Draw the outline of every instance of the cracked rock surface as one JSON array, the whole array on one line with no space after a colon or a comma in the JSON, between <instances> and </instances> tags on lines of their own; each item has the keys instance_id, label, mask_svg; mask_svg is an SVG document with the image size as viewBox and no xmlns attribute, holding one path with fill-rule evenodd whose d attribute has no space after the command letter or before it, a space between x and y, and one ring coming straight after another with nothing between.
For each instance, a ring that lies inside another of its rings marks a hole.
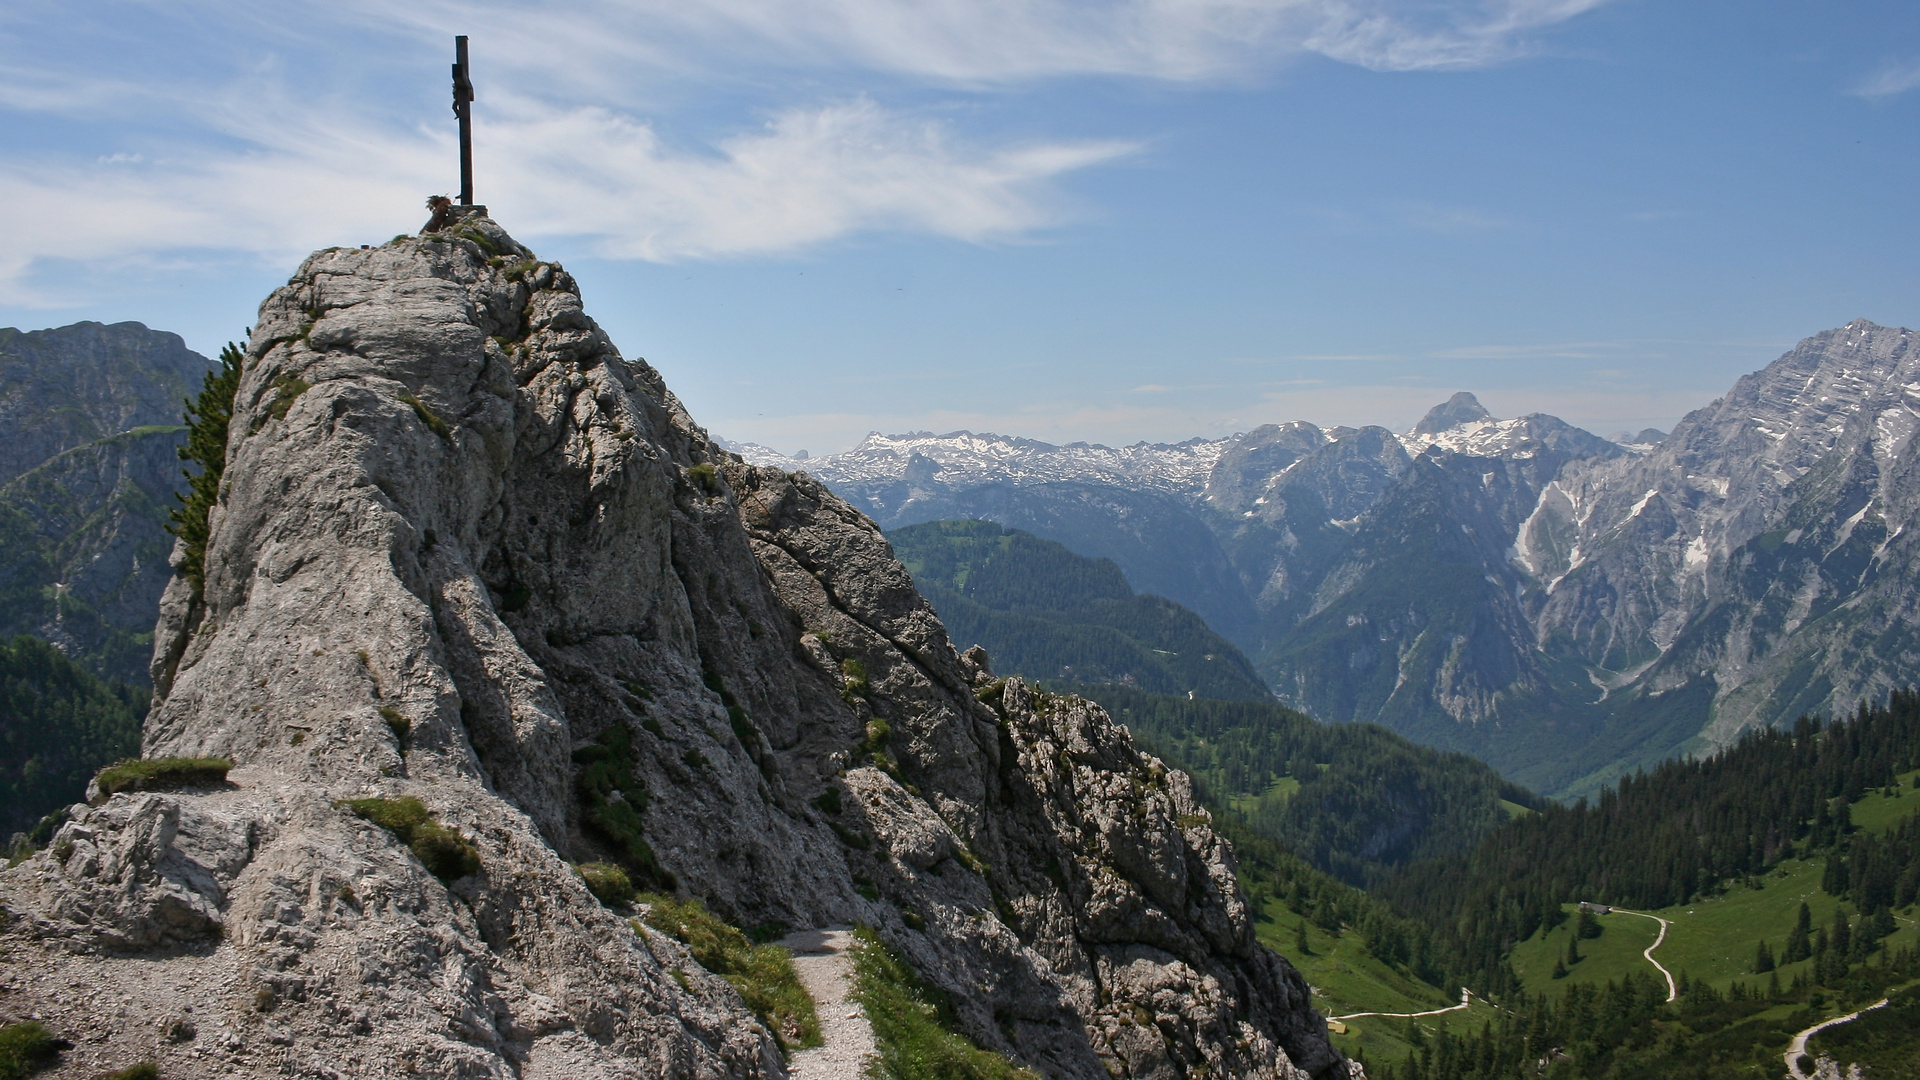
<instances>
[{"instance_id":1,"label":"cracked rock surface","mask_svg":"<svg viewBox=\"0 0 1920 1080\"><path fill-rule=\"evenodd\" d=\"M176 576L161 604L143 756L225 756L237 763L223 786L115 795L78 808L47 850L0 876L0 1013L39 1016L76 1044L52 1075L81 1077L154 1059L165 1076L784 1077L781 1053L730 986L670 941L595 900L568 863L619 861L744 927L870 924L951 1000L968 1036L1050 1077L1346 1077L1297 972L1257 944L1227 848L1193 800L1187 778L1144 756L1097 706L991 678L984 654L958 655L875 525L805 475L749 466L714 446L644 361L624 359L583 310L573 279L480 217L441 233L316 254L262 305L237 397L202 593ZM442 882L396 836L341 807L343 799L414 797L475 846L479 871ZM583 764L607 746L628 747L622 790L594 797ZM613 801L639 811L653 866L603 824Z\"/></svg>"}]
</instances>

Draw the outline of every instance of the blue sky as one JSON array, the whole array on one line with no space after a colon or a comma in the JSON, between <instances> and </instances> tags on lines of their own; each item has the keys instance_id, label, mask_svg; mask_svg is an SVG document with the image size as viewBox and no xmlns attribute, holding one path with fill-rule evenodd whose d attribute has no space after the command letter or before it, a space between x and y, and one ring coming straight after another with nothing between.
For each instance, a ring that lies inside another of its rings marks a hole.
<instances>
[{"instance_id":1,"label":"blue sky","mask_svg":"<svg viewBox=\"0 0 1920 1080\"><path fill-rule=\"evenodd\" d=\"M1599 0L927 0L661 0L483 3L15 0L0 8L0 326L139 319L209 353L250 323L257 302L313 247L382 241L420 225L424 195L457 186L446 85L453 32L473 36L479 196L517 237L576 272L592 312L628 355L647 357L716 434L820 453L851 446L865 431L970 428L1062 441L1174 440L1292 419L1404 427L1456 389L1472 389L1499 416L1544 410L1601 432L1668 425L1805 336L1855 317L1919 326L1920 9L1910 3Z\"/></svg>"}]
</instances>

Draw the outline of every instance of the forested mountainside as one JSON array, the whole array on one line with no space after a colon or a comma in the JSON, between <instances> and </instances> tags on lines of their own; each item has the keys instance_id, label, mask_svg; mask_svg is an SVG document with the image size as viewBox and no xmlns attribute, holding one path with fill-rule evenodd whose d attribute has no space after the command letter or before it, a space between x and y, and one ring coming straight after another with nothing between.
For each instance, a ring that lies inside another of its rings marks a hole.
<instances>
[{"instance_id":1,"label":"forested mountainside","mask_svg":"<svg viewBox=\"0 0 1920 1080\"><path fill-rule=\"evenodd\" d=\"M1132 585L1189 606L1245 651L1281 699L1325 721L1376 721L1420 741L1475 754L1527 786L1567 796L1678 753L1728 745L1745 726L1786 723L1804 712L1846 712L1920 676L1919 614L1902 601L1920 525L1912 445L1920 375L1909 332L1861 320L1808 339L1674 428L1608 441L1542 414L1499 421L1465 393L1437 407L1409 431L1272 424L1228 439L1118 448L1052 445L969 433L874 436L849 453L800 461L746 447L749 456L819 476L890 529L939 517L987 518L1116 562Z\"/></svg>"},{"instance_id":2,"label":"forested mountainside","mask_svg":"<svg viewBox=\"0 0 1920 1080\"><path fill-rule=\"evenodd\" d=\"M1125 685L1156 693L1263 702L1273 697L1239 649L1213 631L1193 612L1160 596L1136 595L1112 560L1085 558L1057 543L984 521L939 521L889 531L888 539L957 644L984 646L998 672L1071 683Z\"/></svg>"},{"instance_id":3,"label":"forested mountainside","mask_svg":"<svg viewBox=\"0 0 1920 1080\"><path fill-rule=\"evenodd\" d=\"M44 641L22 635L0 645L0 838L31 829L45 816L84 799L87 783L102 765L138 753L141 717L146 713L146 693L124 684L107 685Z\"/></svg>"},{"instance_id":4,"label":"forested mountainside","mask_svg":"<svg viewBox=\"0 0 1920 1080\"><path fill-rule=\"evenodd\" d=\"M167 1077L290 1075L591 1076L772 1080L785 1075L785 1027L744 996L726 963L673 938L631 884L674 891L712 933L859 924L921 1001L907 1005L968 1059L1070 1080L1350 1077L1296 969L1262 945L1228 845L1180 772L1149 758L1098 705L993 675L982 652L958 653L874 523L811 479L744 463L712 443L648 364L626 360L584 311L576 283L473 208L448 228L378 246L318 251L265 303L231 381L210 380L195 408L193 438L218 466L161 602L142 761L106 772L45 848L0 873L0 974L10 1012L29 1015L71 1044L61 1069L85 1077L153 1060Z\"/></svg>"},{"instance_id":5,"label":"forested mountainside","mask_svg":"<svg viewBox=\"0 0 1920 1080\"><path fill-rule=\"evenodd\" d=\"M1234 813L1252 830L1352 885L1372 885L1412 861L1466 853L1485 835L1546 801L1506 781L1478 759L1421 746L1376 725L1326 725L1276 703L1214 701L1154 694L1117 686L1081 686L1073 689L1097 701L1152 752L1189 773L1222 809Z\"/></svg>"},{"instance_id":6,"label":"forested mountainside","mask_svg":"<svg viewBox=\"0 0 1920 1080\"><path fill-rule=\"evenodd\" d=\"M173 542L164 526L185 483L177 452L184 439L180 407L212 365L173 335L130 322L109 325L88 322L40 332L0 329L0 426L9 436L0 452L0 635L29 634L49 640L98 676L146 685L154 617L171 569L166 561Z\"/></svg>"}]
</instances>

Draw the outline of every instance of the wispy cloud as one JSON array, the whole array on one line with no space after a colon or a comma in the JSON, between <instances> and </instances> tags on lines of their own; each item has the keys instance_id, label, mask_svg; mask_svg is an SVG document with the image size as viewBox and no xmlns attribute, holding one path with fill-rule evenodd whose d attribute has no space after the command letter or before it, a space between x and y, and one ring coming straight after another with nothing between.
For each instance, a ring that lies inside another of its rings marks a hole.
<instances>
[{"instance_id":1,"label":"wispy cloud","mask_svg":"<svg viewBox=\"0 0 1920 1080\"><path fill-rule=\"evenodd\" d=\"M378 239L414 224L421 195L446 186L445 114L423 113L426 80L394 73L432 71L436 99L450 26L471 33L482 72L484 196L528 238L576 237L602 255L666 261L785 253L863 233L894 230L981 244L1026 239L1075 217L1063 179L1136 152L1139 140L1046 136L1016 142L965 134L957 120L891 102L944 94L1011 94L1038 80L1112 76L1195 83L1249 79L1307 52L1386 71L1486 66L1529 53L1536 33L1593 8L1600 0L759 0L347 0L306 9L299 20L242 0L89 0L77 17L64 4L11 9L0 22L0 115L62 119L84 134L13 143L0 166L0 193L14 223L0 255L0 277L18 292L37 259L148 261L194 249L275 260L345 234ZM1430 210L1425 227L1455 230L1494 227L1469 211ZM732 101L721 119L687 104Z\"/></svg>"},{"instance_id":2,"label":"wispy cloud","mask_svg":"<svg viewBox=\"0 0 1920 1080\"><path fill-rule=\"evenodd\" d=\"M1856 84L1852 92L1858 96L1869 98L1880 98L1898 95L1920 86L1920 60L1886 65L1875 73Z\"/></svg>"}]
</instances>

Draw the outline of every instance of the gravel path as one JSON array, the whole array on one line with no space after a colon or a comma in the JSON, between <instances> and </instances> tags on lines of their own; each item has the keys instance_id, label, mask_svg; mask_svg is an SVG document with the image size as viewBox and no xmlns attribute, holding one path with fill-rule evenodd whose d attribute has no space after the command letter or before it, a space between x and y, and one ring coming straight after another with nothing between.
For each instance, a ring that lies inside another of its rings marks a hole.
<instances>
[{"instance_id":1,"label":"gravel path","mask_svg":"<svg viewBox=\"0 0 1920 1080\"><path fill-rule=\"evenodd\" d=\"M781 942L794 954L793 961L799 980L815 1000L824 1042L822 1046L795 1052L788 1061L790 1080L862 1080L864 1065L876 1050L872 1029L857 1003L850 998L852 962L848 952L855 940L851 931L842 927L794 932Z\"/></svg>"},{"instance_id":2,"label":"gravel path","mask_svg":"<svg viewBox=\"0 0 1920 1080\"><path fill-rule=\"evenodd\" d=\"M1628 910L1616 907L1611 909L1612 913L1633 915L1655 920L1659 925L1659 932L1654 943L1645 950L1643 955L1647 961L1660 971L1666 981L1669 991L1667 1001L1671 1002L1677 999L1677 987L1674 977L1666 968L1653 958L1653 953L1663 942L1671 923L1667 919L1647 913Z\"/></svg>"},{"instance_id":3,"label":"gravel path","mask_svg":"<svg viewBox=\"0 0 1920 1080\"><path fill-rule=\"evenodd\" d=\"M1888 999L1884 999L1853 1013L1814 1025L1796 1034L1792 1040L1784 1058L1788 1073L1792 1080L1811 1080L1802 1070L1799 1061L1805 1050L1807 1041L1813 1036L1824 1029L1848 1023L1863 1013L1880 1008L1888 1004Z\"/></svg>"},{"instance_id":4,"label":"gravel path","mask_svg":"<svg viewBox=\"0 0 1920 1080\"><path fill-rule=\"evenodd\" d=\"M1365 1017L1409 1018L1429 1016L1467 1009L1470 1005L1471 991L1467 988L1462 986L1460 1003L1450 1007L1418 1012L1405 1013L1361 1012L1339 1016L1332 1016L1325 1018L1331 1021L1343 1021Z\"/></svg>"}]
</instances>

